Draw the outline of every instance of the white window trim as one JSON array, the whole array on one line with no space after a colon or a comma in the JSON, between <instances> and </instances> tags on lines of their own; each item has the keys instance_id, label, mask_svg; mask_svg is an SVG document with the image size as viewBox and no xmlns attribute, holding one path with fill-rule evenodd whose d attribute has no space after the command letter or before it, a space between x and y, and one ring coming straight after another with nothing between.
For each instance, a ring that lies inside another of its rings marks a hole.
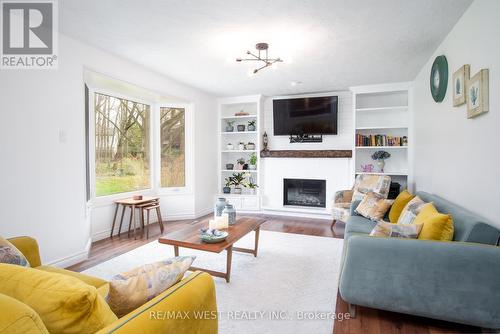
<instances>
[{"instance_id":1,"label":"white window trim","mask_svg":"<svg viewBox=\"0 0 500 334\"><path fill-rule=\"evenodd\" d=\"M95 189L96 174L95 171L95 118L94 97L96 93L124 99L148 105L150 106L150 111L151 115L150 120L150 137L155 125L154 126L156 104L153 102L103 89L98 89L89 87L89 141L89 159L90 191L90 197L89 204L92 206L106 205L120 198L129 197L136 195L147 195L152 194L154 187L154 161L153 157L154 151L154 145L151 139L150 142L150 157L149 161L150 167L150 187L146 189L119 193L102 196L96 196Z\"/></svg>"},{"instance_id":2,"label":"white window trim","mask_svg":"<svg viewBox=\"0 0 500 334\"><path fill-rule=\"evenodd\" d=\"M171 195L185 195L193 193L193 178L194 172L193 168L194 164L194 119L193 104L178 103L158 103L155 109L156 114L154 118L156 122L153 135L154 135L155 153L155 178L157 187L156 192L160 195L166 196ZM185 120L184 124L185 128L185 187L161 187L161 158L160 125L160 112L161 108L183 108L185 111Z\"/></svg>"}]
</instances>

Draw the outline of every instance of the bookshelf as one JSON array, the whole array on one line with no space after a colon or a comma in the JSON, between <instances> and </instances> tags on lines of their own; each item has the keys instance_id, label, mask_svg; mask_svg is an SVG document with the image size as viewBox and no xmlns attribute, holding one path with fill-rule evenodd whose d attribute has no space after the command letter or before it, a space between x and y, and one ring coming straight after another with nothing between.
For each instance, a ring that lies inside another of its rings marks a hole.
<instances>
[{"instance_id":1,"label":"bookshelf","mask_svg":"<svg viewBox=\"0 0 500 334\"><path fill-rule=\"evenodd\" d=\"M410 116L410 83L397 83L391 84L351 87L353 95L354 128L353 175L367 174L386 175L391 176L392 180L401 184L401 190L408 188L412 191L411 158L412 143ZM378 150L388 151L392 156L386 160L384 172L379 172L376 161L371 160L371 155ZM361 165L373 164L373 172L364 172Z\"/></svg>"},{"instance_id":2,"label":"bookshelf","mask_svg":"<svg viewBox=\"0 0 500 334\"><path fill-rule=\"evenodd\" d=\"M260 186L260 160L259 153L261 149L261 137L260 130L262 126L261 122L262 96L258 95L247 96L224 98L219 99L218 146L218 192L217 197L223 197L234 206L236 210L245 211L253 211L260 210L260 188L258 188L254 194L251 189L243 187L242 194L234 194L232 188L230 194L223 194L223 188L225 184L225 179L234 173L245 172L247 181L251 178L253 182ZM257 154L257 168L254 170L236 170L237 160L241 158L247 162L252 154ZM249 149L238 149L238 142L246 143L251 142L255 144L255 148ZM255 130L248 131L248 121L255 121ZM226 131L226 125L228 121L233 123L234 131ZM245 131L237 131L237 125L245 125ZM234 169L230 170L225 167L229 163L234 164ZM248 115L238 116L235 114L241 111L248 113ZM233 145L233 149L228 149L227 144L230 143Z\"/></svg>"}]
</instances>

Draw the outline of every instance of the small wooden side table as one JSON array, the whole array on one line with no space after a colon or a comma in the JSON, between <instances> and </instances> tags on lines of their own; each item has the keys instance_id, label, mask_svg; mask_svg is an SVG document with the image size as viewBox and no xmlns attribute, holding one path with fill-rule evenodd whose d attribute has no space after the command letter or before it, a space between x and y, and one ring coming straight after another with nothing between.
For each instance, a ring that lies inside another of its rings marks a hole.
<instances>
[{"instance_id":1,"label":"small wooden side table","mask_svg":"<svg viewBox=\"0 0 500 334\"><path fill-rule=\"evenodd\" d=\"M159 197L155 197L143 196L142 200L136 200L132 198L127 198L114 201L116 205L110 236L112 239L116 220L120 205L122 208L122 212L120 221L118 234L120 234L122 226L125 210L129 206L131 209L130 223L133 223L134 231L134 239L136 239L136 226L135 211L136 207L140 207L142 205L159 201ZM163 228L161 218L159 223Z\"/></svg>"}]
</instances>

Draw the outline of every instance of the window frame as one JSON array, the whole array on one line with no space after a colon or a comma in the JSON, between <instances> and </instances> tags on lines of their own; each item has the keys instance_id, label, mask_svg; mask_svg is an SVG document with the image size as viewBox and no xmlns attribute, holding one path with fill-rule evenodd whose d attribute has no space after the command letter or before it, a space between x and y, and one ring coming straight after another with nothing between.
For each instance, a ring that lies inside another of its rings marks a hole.
<instances>
[{"instance_id":1,"label":"window frame","mask_svg":"<svg viewBox=\"0 0 500 334\"><path fill-rule=\"evenodd\" d=\"M155 110L156 114L154 119L156 123L153 134L154 136L153 141L156 145L154 155L156 159L155 166L155 170L156 190L159 195L177 195L182 194L184 195L193 193L193 183L194 149L194 115L192 103L157 103ZM185 113L184 118L184 138L185 145L184 149L185 159L184 163L185 183L184 187L162 187L161 182L161 144L160 137L161 119L160 121L161 112L161 108L183 108Z\"/></svg>"},{"instance_id":2,"label":"window frame","mask_svg":"<svg viewBox=\"0 0 500 334\"><path fill-rule=\"evenodd\" d=\"M99 88L93 88L89 87L89 94L88 98L89 108L89 144L89 159L88 164L90 180L90 198L89 202L93 204L107 204L115 200L126 197L130 197L136 195L146 195L151 193L154 189L154 151L154 144L151 139L155 137L151 134L154 131L155 125L154 126L156 103L154 102ZM148 105L150 108L150 135L149 148L150 152L149 157L149 167L150 171L149 180L149 188L100 196L96 196L96 173L95 168L96 164L95 153L95 94L100 94L144 104Z\"/></svg>"}]
</instances>

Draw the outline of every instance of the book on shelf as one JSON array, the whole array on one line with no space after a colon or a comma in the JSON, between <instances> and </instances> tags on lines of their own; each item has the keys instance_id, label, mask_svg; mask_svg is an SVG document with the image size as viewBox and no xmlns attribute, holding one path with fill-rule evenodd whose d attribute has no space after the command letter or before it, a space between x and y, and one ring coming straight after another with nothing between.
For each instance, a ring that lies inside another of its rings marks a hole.
<instances>
[{"instance_id":1,"label":"book on shelf","mask_svg":"<svg viewBox=\"0 0 500 334\"><path fill-rule=\"evenodd\" d=\"M401 137L397 136L384 135L378 134L373 135L368 135L356 134L356 146L360 147L373 146L407 146L407 137L405 136Z\"/></svg>"}]
</instances>

